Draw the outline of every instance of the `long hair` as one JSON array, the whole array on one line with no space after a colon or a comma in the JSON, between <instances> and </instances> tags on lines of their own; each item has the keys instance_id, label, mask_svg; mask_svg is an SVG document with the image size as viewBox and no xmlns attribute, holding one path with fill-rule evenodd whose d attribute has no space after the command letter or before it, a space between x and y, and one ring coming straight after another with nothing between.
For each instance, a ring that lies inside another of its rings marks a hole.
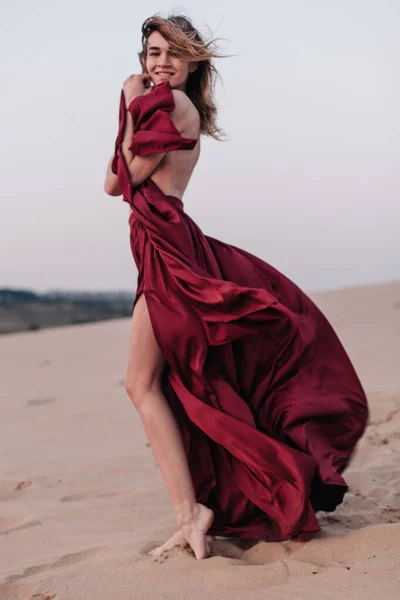
<instances>
[{"instance_id":1,"label":"long hair","mask_svg":"<svg viewBox=\"0 0 400 600\"><path fill-rule=\"evenodd\" d=\"M168 42L174 55L184 60L198 63L197 68L193 73L189 73L186 88L186 93L198 110L200 117L200 132L219 140L224 136L224 131L216 124L217 114L217 109L215 101L215 87L216 79L219 75L212 62L213 58L222 56L216 51L214 39L204 41L189 19L181 15L171 16L165 18L155 15L143 21L142 30L142 50L138 55L144 72L147 53L147 41L150 35L155 31L159 32Z\"/></svg>"}]
</instances>

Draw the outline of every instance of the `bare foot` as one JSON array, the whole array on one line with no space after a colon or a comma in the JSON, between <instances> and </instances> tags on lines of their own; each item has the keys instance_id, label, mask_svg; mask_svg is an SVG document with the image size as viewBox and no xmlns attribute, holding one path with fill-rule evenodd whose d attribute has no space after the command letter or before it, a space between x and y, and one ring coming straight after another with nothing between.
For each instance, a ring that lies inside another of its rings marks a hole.
<instances>
[{"instance_id":1,"label":"bare foot","mask_svg":"<svg viewBox=\"0 0 400 600\"><path fill-rule=\"evenodd\" d=\"M170 538L164 544L150 550L147 554L153 556L158 555L164 552L182 544L186 544L188 543L184 537L182 531L178 531ZM206 541L209 543L214 540L214 536L206 535Z\"/></svg>"},{"instance_id":2,"label":"bare foot","mask_svg":"<svg viewBox=\"0 0 400 600\"><path fill-rule=\"evenodd\" d=\"M178 545L187 543L192 549L197 559L207 558L210 554L210 548L209 543L215 538L206 534L212 523L214 517L213 512L202 504L196 504L196 508L194 512L194 516L191 521L182 525L181 529L177 532L166 542L162 545L151 550L148 554L153 556L158 555L165 551L169 550Z\"/></svg>"},{"instance_id":3,"label":"bare foot","mask_svg":"<svg viewBox=\"0 0 400 600\"><path fill-rule=\"evenodd\" d=\"M179 531L174 534L169 540L162 545L155 548L148 552L149 555L158 555L165 551L166 551L178 545L186 542L186 541L180 529Z\"/></svg>"},{"instance_id":4,"label":"bare foot","mask_svg":"<svg viewBox=\"0 0 400 600\"><path fill-rule=\"evenodd\" d=\"M212 510L201 504L197 503L191 520L182 524L181 529L183 536L190 546L194 553L197 559L203 559L209 557L211 552L209 543L206 534L213 521L214 515Z\"/></svg>"}]
</instances>

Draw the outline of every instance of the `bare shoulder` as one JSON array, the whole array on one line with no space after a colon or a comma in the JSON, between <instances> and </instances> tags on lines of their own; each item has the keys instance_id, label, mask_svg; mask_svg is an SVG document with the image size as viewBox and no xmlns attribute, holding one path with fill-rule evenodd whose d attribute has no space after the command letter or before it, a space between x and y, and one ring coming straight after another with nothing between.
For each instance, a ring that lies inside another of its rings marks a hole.
<instances>
[{"instance_id":1,"label":"bare shoulder","mask_svg":"<svg viewBox=\"0 0 400 600\"><path fill-rule=\"evenodd\" d=\"M174 121L181 124L185 123L187 127L189 123L193 126L200 125L200 117L199 112L185 92L178 90L172 90L174 100L175 108L171 115Z\"/></svg>"},{"instance_id":2,"label":"bare shoulder","mask_svg":"<svg viewBox=\"0 0 400 600\"><path fill-rule=\"evenodd\" d=\"M173 89L172 92L174 99L175 105L175 109L178 110L189 110L191 106L194 110L195 108L192 102L185 92L181 90Z\"/></svg>"}]
</instances>

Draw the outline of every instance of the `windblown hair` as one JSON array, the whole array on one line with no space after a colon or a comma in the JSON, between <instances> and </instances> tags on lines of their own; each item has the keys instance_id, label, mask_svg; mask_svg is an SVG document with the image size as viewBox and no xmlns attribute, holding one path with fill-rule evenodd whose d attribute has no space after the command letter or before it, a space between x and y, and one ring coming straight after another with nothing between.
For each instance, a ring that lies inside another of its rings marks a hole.
<instances>
[{"instance_id":1,"label":"windblown hair","mask_svg":"<svg viewBox=\"0 0 400 600\"><path fill-rule=\"evenodd\" d=\"M155 15L145 20L142 26L142 50L138 55L144 72L147 54L147 41L150 35L155 31L159 32L168 42L174 55L183 60L199 63L195 72L189 74L185 92L198 110L200 117L200 132L219 140L224 136L223 130L216 125L217 109L215 102L215 87L216 79L219 75L212 62L213 58L222 57L215 49L215 40L204 41L189 19L181 15L165 17Z\"/></svg>"}]
</instances>

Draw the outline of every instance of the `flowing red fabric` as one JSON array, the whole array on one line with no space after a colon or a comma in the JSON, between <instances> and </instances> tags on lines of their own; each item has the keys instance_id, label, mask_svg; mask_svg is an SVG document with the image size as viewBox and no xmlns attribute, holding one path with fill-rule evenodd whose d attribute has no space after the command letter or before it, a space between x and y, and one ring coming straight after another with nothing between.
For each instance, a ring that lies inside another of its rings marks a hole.
<instances>
[{"instance_id":1,"label":"flowing red fabric","mask_svg":"<svg viewBox=\"0 0 400 600\"><path fill-rule=\"evenodd\" d=\"M304 541L320 529L314 512L320 510L331 511L341 502L348 487L341 476L366 425L368 412L365 394L349 359L333 329L315 304L293 283L270 265L245 251L205 235L186 213L180 199L164 194L151 178L136 188L132 186L127 165L121 149L125 126L125 97L121 92L120 123L113 166L123 196L133 210L130 218L131 246L139 274L136 301L144 292L155 335L166 361L163 390L180 427L197 499L214 511L215 517L210 533L223 536L276 541L292 538ZM168 115L175 107L170 83L164 81L146 95L137 98L129 104L135 131L131 148L136 155L192 149L197 140L182 137Z\"/></svg>"}]
</instances>

